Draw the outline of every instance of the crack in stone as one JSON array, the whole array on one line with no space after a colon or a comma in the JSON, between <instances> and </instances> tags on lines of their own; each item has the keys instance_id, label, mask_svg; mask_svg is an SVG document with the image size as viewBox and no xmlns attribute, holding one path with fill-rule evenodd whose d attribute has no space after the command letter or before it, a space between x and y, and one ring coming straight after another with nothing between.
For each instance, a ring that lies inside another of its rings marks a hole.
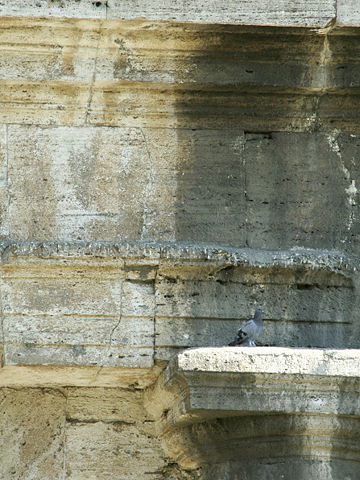
<instances>
[{"instance_id":1,"label":"crack in stone","mask_svg":"<svg viewBox=\"0 0 360 480\"><path fill-rule=\"evenodd\" d=\"M109 336L109 349L112 345L112 341L113 335L115 331L119 326L121 322L122 316L122 312L123 294L123 285L124 281L121 282L120 293L120 305L119 318L116 324L112 329Z\"/></svg>"}]
</instances>

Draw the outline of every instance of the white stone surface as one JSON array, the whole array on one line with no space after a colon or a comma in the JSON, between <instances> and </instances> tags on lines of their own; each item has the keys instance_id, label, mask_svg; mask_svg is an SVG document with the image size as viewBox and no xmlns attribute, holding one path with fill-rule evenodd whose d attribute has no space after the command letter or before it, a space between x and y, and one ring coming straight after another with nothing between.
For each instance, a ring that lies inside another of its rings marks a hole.
<instances>
[{"instance_id":1,"label":"white stone surface","mask_svg":"<svg viewBox=\"0 0 360 480\"><path fill-rule=\"evenodd\" d=\"M335 4L333 0L294 0L290 2L286 0L264 0L260 2L256 0L231 0L224 2L220 0L185 0L177 1L167 0L160 2L156 0L151 1L145 0L136 1L132 0L125 2L121 0L109 0L107 18L122 18L127 19L143 17L150 19L186 22L221 23L231 23L261 25L296 26L324 26L335 17Z\"/></svg>"},{"instance_id":2,"label":"white stone surface","mask_svg":"<svg viewBox=\"0 0 360 480\"><path fill-rule=\"evenodd\" d=\"M331 0L294 0L290 2L286 0L264 0L260 3L255 0L230 0L226 2L219 0L185 0L177 1L167 0L160 2L156 0L107 0L83 0L79 1L73 0L68 1L60 0L52 2L45 0L0 0L0 15L32 16L43 17L55 16L62 17L125 19L145 18L151 20L163 20L181 22L214 23L232 23L257 25L298 26L310 26L323 27L335 17L335 2Z\"/></svg>"},{"instance_id":3,"label":"white stone surface","mask_svg":"<svg viewBox=\"0 0 360 480\"><path fill-rule=\"evenodd\" d=\"M190 349L178 355L175 361L179 371L238 373L255 373L301 375L335 376L346 377L360 377L360 349L342 350L310 349L303 348L257 347L250 348L240 347L210 348Z\"/></svg>"},{"instance_id":4,"label":"white stone surface","mask_svg":"<svg viewBox=\"0 0 360 480\"><path fill-rule=\"evenodd\" d=\"M97 1L91 0L55 0L50 1L46 0L0 0L0 15L7 16L13 15L20 16L45 17L53 16L64 17L98 18L106 18L106 1L102 0Z\"/></svg>"},{"instance_id":5,"label":"white stone surface","mask_svg":"<svg viewBox=\"0 0 360 480\"><path fill-rule=\"evenodd\" d=\"M360 0L337 0L337 23L341 25L348 26L360 26Z\"/></svg>"},{"instance_id":6,"label":"white stone surface","mask_svg":"<svg viewBox=\"0 0 360 480\"><path fill-rule=\"evenodd\" d=\"M159 415L158 409L169 411L163 424L166 430L176 425L181 425L223 417L256 414L268 415L276 413L280 414L343 415L355 416L360 414L359 380L360 376L360 350L295 349L274 347L224 347L222 348L203 348L187 350L172 359L151 395L149 403L155 414ZM167 395L163 394L165 388Z\"/></svg>"}]
</instances>

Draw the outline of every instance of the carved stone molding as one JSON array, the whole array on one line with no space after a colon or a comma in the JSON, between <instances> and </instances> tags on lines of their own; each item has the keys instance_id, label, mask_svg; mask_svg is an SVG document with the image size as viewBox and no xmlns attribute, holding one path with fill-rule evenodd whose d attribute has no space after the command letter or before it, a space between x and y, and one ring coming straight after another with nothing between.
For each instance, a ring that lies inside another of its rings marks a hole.
<instances>
[{"instance_id":1,"label":"carved stone molding","mask_svg":"<svg viewBox=\"0 0 360 480\"><path fill-rule=\"evenodd\" d=\"M227 347L219 349L213 348L194 349L184 352L171 360L156 386L149 395L148 407L159 420L159 427L170 455L185 468L196 468L200 465L212 473L227 479L236 479L236 473L243 471L260 474L262 468L268 471L271 479L276 474L290 475L297 465L302 465L303 477L300 472L297 478L306 478L305 474L328 471L328 475L320 478L341 478L341 472L359 472L360 448L357 440L360 429L360 354L358 350L334 350L249 347Z\"/></svg>"}]
</instances>

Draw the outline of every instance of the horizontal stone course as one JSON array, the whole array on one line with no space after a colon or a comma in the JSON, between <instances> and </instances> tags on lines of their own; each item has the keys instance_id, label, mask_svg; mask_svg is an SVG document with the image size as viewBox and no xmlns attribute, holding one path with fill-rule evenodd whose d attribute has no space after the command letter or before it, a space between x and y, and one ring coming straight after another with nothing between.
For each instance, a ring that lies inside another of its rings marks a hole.
<instances>
[{"instance_id":1,"label":"horizontal stone course","mask_svg":"<svg viewBox=\"0 0 360 480\"><path fill-rule=\"evenodd\" d=\"M0 4L0 15L40 16L90 17L127 19L146 18L152 20L166 20L192 22L217 23L236 23L260 25L315 26L325 27L336 16L336 8L334 0L295 0L290 4L286 0L264 1L260 5L253 0L249 1L228 1L225 5L217 0L212 0L206 3L202 0L183 1L174 3L169 0L161 3L157 1L132 1L122 2L121 0L95 1L86 0L65 2L61 0L57 2L48 2L44 0L2 0Z\"/></svg>"},{"instance_id":2,"label":"horizontal stone course","mask_svg":"<svg viewBox=\"0 0 360 480\"><path fill-rule=\"evenodd\" d=\"M238 327L253 314L255 304L265 306L264 330L259 340L259 345L326 347L358 347L358 329L356 319L356 282L358 265L355 259L340 252L305 249L274 251L229 248L215 245L167 243L3 242L0 287L2 298L2 327L3 359L5 365L48 365L151 368L156 361L167 361L175 354L190 347L225 346L232 340Z\"/></svg>"}]
</instances>

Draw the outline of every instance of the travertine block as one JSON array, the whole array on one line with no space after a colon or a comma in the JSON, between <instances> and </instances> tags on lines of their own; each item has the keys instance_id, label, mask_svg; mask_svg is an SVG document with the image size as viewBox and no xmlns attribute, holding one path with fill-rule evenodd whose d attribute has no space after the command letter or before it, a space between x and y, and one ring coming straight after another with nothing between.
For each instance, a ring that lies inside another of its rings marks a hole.
<instances>
[{"instance_id":1,"label":"travertine block","mask_svg":"<svg viewBox=\"0 0 360 480\"><path fill-rule=\"evenodd\" d=\"M110 317L118 315L120 311L121 293L121 281L109 280L98 278L73 278L70 285L69 278L62 279L60 274L58 278L31 278L31 273L29 278L4 278L2 283L3 301L3 314L16 315L22 314L33 315L46 315L51 316L58 315L99 316ZM92 295L88 296L91 290Z\"/></svg>"},{"instance_id":2,"label":"travertine block","mask_svg":"<svg viewBox=\"0 0 360 480\"><path fill-rule=\"evenodd\" d=\"M147 419L143 404L143 390L130 391L130 389L110 388L67 388L67 414L70 421L75 420L79 422L85 422L91 419L92 421L115 422L122 422L129 425L138 422L142 422Z\"/></svg>"},{"instance_id":3,"label":"travertine block","mask_svg":"<svg viewBox=\"0 0 360 480\"><path fill-rule=\"evenodd\" d=\"M5 346L4 360L6 365L15 365L19 364L34 365L52 365L75 366L123 367L142 368L148 368L153 366L153 347L120 346L100 345L85 345L80 344L74 345L48 345L24 344L19 345L11 343Z\"/></svg>"},{"instance_id":4,"label":"travertine block","mask_svg":"<svg viewBox=\"0 0 360 480\"><path fill-rule=\"evenodd\" d=\"M67 452L66 467L69 479L80 480L101 478L105 480L114 478L114 475L124 480L153 479L156 474L164 465L163 459L156 455L156 439L149 439L148 435L139 431L136 425L121 421L111 423L101 422L94 422L90 423L78 421L70 424L67 428Z\"/></svg>"},{"instance_id":5,"label":"travertine block","mask_svg":"<svg viewBox=\"0 0 360 480\"><path fill-rule=\"evenodd\" d=\"M10 272L2 282L3 318L3 333L6 346L4 355L6 364L51 365L92 365L133 367L144 368L153 366L154 322L154 293L152 284L121 280L123 272L118 270L106 269L106 262L97 268L90 265L88 270L79 264L77 271L66 266L61 269L47 267L44 272L35 267L24 272L21 268L15 274Z\"/></svg>"},{"instance_id":6,"label":"travertine block","mask_svg":"<svg viewBox=\"0 0 360 480\"><path fill-rule=\"evenodd\" d=\"M10 212L13 236L23 239L30 238L49 239L57 237L69 239L134 240L140 237L145 206L146 192L150 173L148 165L143 166L143 158L147 156L144 138L138 129L127 129L115 130L107 128L96 129L90 128L76 129L39 129L35 127L14 126L9 128L10 144L9 152L11 191ZM28 200L30 195L33 201L29 207ZM25 217L20 212L26 212Z\"/></svg>"},{"instance_id":7,"label":"travertine block","mask_svg":"<svg viewBox=\"0 0 360 480\"><path fill-rule=\"evenodd\" d=\"M5 479L15 478L20 479L50 478L54 480L60 480L64 478L63 471L65 444L65 411L66 397L59 391L40 389L5 389L0 389L0 478Z\"/></svg>"}]
</instances>

